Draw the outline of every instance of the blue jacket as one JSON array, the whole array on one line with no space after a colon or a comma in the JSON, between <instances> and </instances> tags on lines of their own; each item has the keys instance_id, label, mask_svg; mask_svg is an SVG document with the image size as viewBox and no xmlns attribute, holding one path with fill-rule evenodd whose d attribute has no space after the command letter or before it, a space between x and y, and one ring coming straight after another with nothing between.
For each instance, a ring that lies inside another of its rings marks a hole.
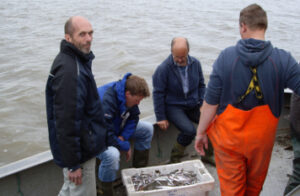
<instances>
[{"instance_id":1,"label":"blue jacket","mask_svg":"<svg viewBox=\"0 0 300 196\"><path fill-rule=\"evenodd\" d=\"M181 77L176 64L175 65L171 54L169 57L163 61L161 65L158 66L152 78L153 86L153 96L154 108L157 121L166 120L166 105L172 105L185 106L189 108L202 105L205 87L204 79L200 62L194 57L188 56L188 63L189 61L188 70L188 80L189 90L186 96L183 90Z\"/></svg>"},{"instance_id":2,"label":"blue jacket","mask_svg":"<svg viewBox=\"0 0 300 196\"><path fill-rule=\"evenodd\" d=\"M60 52L53 62L46 86L46 104L50 146L55 163L61 167L67 167L74 170L80 167L80 164L94 157L106 149L106 130L104 126L104 122L103 113L97 90L96 84L91 70L91 66L94 56L92 52L88 54L84 54L73 45L67 41L63 40L61 44Z\"/></svg>"},{"instance_id":3,"label":"blue jacket","mask_svg":"<svg viewBox=\"0 0 300 196\"><path fill-rule=\"evenodd\" d=\"M109 83L98 88L98 93L101 99L104 112L104 116L108 133L108 144L116 147L120 150L124 151L128 151L130 147L129 139L135 131L137 124L139 120L139 116L140 112L138 106L135 106L131 108L127 108L126 105L125 90L126 82L127 78L132 74L130 73L126 73L122 80L117 81ZM122 136L126 141L121 141L117 136Z\"/></svg>"},{"instance_id":4,"label":"blue jacket","mask_svg":"<svg viewBox=\"0 0 300 196\"><path fill-rule=\"evenodd\" d=\"M236 105L238 108L245 110L251 109L261 104L256 97L254 91L247 95L241 104L237 105L236 104L239 97L245 93L252 77L252 73L249 67L252 66L258 66L257 71L259 83L263 94L263 104L268 104L274 116L279 117L280 115L283 102L284 88L290 88L300 95L300 68L298 64L291 54L281 49L275 48L272 45L269 41L265 41L252 39L241 39L236 45L223 50L214 64L212 73L206 90L205 99L207 103L214 105L220 104L216 113L218 114L222 113L226 108L228 104Z\"/></svg>"}]
</instances>

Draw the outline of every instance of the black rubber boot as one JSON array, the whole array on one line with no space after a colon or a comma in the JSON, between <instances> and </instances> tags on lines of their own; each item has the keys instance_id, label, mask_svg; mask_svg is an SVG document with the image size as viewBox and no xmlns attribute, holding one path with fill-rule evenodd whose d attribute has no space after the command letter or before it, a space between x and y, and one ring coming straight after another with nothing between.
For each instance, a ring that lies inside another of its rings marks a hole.
<instances>
[{"instance_id":1,"label":"black rubber boot","mask_svg":"<svg viewBox=\"0 0 300 196\"><path fill-rule=\"evenodd\" d=\"M182 157L184 156L184 152L186 147L184 147L184 146L180 144L176 141L176 143L175 143L171 152L170 162L168 163L176 163L180 162Z\"/></svg>"},{"instance_id":2,"label":"black rubber boot","mask_svg":"<svg viewBox=\"0 0 300 196\"><path fill-rule=\"evenodd\" d=\"M286 187L284 193L284 195L286 195L292 191L294 189L298 190L296 188L298 185L299 187L300 181L300 156L299 158L295 158L293 161L293 172L289 179Z\"/></svg>"},{"instance_id":3,"label":"black rubber boot","mask_svg":"<svg viewBox=\"0 0 300 196\"><path fill-rule=\"evenodd\" d=\"M133 167L137 168L146 167L148 165L149 155L149 150L143 150L141 151L134 149L133 160Z\"/></svg>"},{"instance_id":4,"label":"black rubber boot","mask_svg":"<svg viewBox=\"0 0 300 196\"><path fill-rule=\"evenodd\" d=\"M100 181L100 183L101 187L99 188L97 188L97 196L114 196L113 191L113 182L104 182Z\"/></svg>"}]
</instances>

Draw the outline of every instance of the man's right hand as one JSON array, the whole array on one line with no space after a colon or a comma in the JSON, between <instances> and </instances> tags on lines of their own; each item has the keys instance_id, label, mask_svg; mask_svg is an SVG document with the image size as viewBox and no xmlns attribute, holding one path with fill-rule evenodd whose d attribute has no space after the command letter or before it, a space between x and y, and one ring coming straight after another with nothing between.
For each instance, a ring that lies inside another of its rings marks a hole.
<instances>
[{"instance_id":1,"label":"man's right hand","mask_svg":"<svg viewBox=\"0 0 300 196\"><path fill-rule=\"evenodd\" d=\"M74 183L76 184L74 185L78 185L82 184L82 170L83 169L79 168L76 170L71 172L71 171L68 172L68 176L70 181Z\"/></svg>"},{"instance_id":2,"label":"man's right hand","mask_svg":"<svg viewBox=\"0 0 300 196\"><path fill-rule=\"evenodd\" d=\"M156 123L160 128L162 130L167 130L169 126L169 124L168 120L161 120L163 121L159 121Z\"/></svg>"}]
</instances>

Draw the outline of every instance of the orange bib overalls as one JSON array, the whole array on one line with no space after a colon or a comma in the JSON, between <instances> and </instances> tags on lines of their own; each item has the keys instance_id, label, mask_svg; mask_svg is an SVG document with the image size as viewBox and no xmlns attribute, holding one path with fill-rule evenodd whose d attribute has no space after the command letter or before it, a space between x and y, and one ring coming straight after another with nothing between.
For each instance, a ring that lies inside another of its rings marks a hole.
<instances>
[{"instance_id":1,"label":"orange bib overalls","mask_svg":"<svg viewBox=\"0 0 300 196\"><path fill-rule=\"evenodd\" d=\"M247 111L239 109L229 104L226 108L224 112L217 116L213 123L208 127L207 133L213 145L217 170L220 182L221 192L222 196L254 196L259 195L261 190L267 173L275 138L277 123L278 125L278 119L272 113L268 105L261 105ZM261 91L255 94L262 96ZM255 72L253 76L257 76Z\"/></svg>"}]
</instances>

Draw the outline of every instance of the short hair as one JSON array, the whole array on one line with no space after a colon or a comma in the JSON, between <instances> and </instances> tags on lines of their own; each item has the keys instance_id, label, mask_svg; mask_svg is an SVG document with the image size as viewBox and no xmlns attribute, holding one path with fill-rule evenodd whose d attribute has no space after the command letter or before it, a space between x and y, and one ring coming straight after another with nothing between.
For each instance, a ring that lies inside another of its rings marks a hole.
<instances>
[{"instance_id":1,"label":"short hair","mask_svg":"<svg viewBox=\"0 0 300 196\"><path fill-rule=\"evenodd\" d=\"M172 50L174 45L176 41L175 41L177 37L176 37L172 39L171 44L171 52ZM189 43L187 38L183 38L186 40L187 49L189 52Z\"/></svg>"},{"instance_id":2,"label":"short hair","mask_svg":"<svg viewBox=\"0 0 300 196\"><path fill-rule=\"evenodd\" d=\"M147 84L145 80L142 78L138 76L134 75L131 75L127 78L126 83L125 91L129 91L131 95L135 96L136 95L145 97L149 97L150 95L149 89Z\"/></svg>"},{"instance_id":3,"label":"short hair","mask_svg":"<svg viewBox=\"0 0 300 196\"><path fill-rule=\"evenodd\" d=\"M73 17L70 17L66 22L64 28L65 35L66 34L68 34L72 36L75 30L74 26L73 25Z\"/></svg>"},{"instance_id":4,"label":"short hair","mask_svg":"<svg viewBox=\"0 0 300 196\"><path fill-rule=\"evenodd\" d=\"M240 14L239 23L241 25L243 23L248 26L251 30L263 29L266 30L268 25L267 16L266 12L264 11L262 7L257 4L252 4L248 6L241 10Z\"/></svg>"}]
</instances>

